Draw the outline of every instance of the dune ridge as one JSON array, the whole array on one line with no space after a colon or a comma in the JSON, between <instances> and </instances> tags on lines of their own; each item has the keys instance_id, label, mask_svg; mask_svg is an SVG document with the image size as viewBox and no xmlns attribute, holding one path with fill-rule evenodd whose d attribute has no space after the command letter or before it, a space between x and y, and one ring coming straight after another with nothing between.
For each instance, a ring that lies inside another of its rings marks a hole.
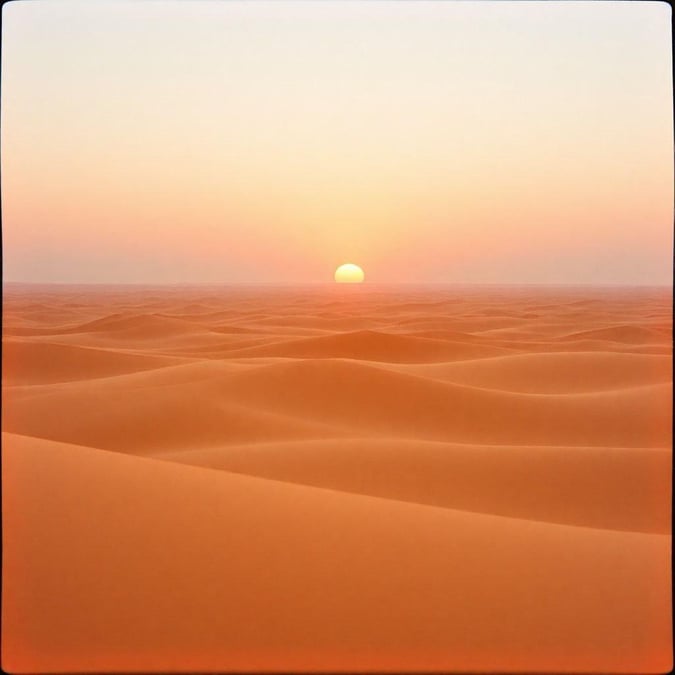
<instances>
[{"instance_id":1,"label":"dune ridge","mask_svg":"<svg viewBox=\"0 0 675 675\"><path fill-rule=\"evenodd\" d=\"M417 375L393 372L375 365L340 359L278 361L247 368L233 368L219 362L188 364L99 379L16 387L4 410L4 428L8 431L111 449L123 449L129 442L127 431L137 446L190 444L194 434L202 442L243 441L248 433L261 440L267 431L255 421L268 416L283 417L308 427L323 426L377 435L397 433L404 438L465 442L546 445L552 436L562 445L617 445L627 447L665 447L670 442L671 386L665 383L602 391L562 394L522 394L436 380ZM152 395L130 398L129 391L147 392ZM75 409L85 414L69 417L66 411ZM492 423L485 425L486 410Z\"/></svg>"},{"instance_id":2,"label":"dune ridge","mask_svg":"<svg viewBox=\"0 0 675 675\"><path fill-rule=\"evenodd\" d=\"M670 595L672 432L672 295L667 289L443 287L53 287L4 285L2 414L3 516L2 667L14 672L290 672L664 672L672 666Z\"/></svg>"},{"instance_id":3,"label":"dune ridge","mask_svg":"<svg viewBox=\"0 0 675 675\"><path fill-rule=\"evenodd\" d=\"M669 534L668 502L670 491L671 455L669 449L537 447L461 445L442 442L396 439L344 439L269 442L158 453L152 457L233 472L349 492L469 511L590 527ZM630 507L619 512L612 506L621 499Z\"/></svg>"}]
</instances>

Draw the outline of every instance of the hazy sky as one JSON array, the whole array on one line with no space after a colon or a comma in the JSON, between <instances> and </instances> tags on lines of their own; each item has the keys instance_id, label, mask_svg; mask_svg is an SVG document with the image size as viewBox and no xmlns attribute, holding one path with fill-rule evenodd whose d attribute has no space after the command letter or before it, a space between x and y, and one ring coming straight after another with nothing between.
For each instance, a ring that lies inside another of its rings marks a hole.
<instances>
[{"instance_id":1,"label":"hazy sky","mask_svg":"<svg viewBox=\"0 0 675 675\"><path fill-rule=\"evenodd\" d=\"M613 283L670 284L673 238L673 159L670 6L659 2L538 2L427 0L271 0L17 0L3 6L2 65L2 205L5 281L139 282L330 281L338 264L351 261L364 267L367 281Z\"/></svg>"}]
</instances>

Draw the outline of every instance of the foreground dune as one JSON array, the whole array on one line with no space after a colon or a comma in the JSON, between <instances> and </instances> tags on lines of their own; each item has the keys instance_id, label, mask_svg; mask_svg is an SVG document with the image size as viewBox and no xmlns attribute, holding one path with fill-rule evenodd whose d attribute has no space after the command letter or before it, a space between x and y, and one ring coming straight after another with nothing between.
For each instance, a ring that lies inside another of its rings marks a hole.
<instances>
[{"instance_id":1,"label":"foreground dune","mask_svg":"<svg viewBox=\"0 0 675 675\"><path fill-rule=\"evenodd\" d=\"M7 285L4 296L2 434L3 514L2 667L10 672L250 672L421 671L658 673L672 666L670 588L672 465L672 297L669 289L402 288L368 287L245 288L39 287Z\"/></svg>"},{"instance_id":2,"label":"foreground dune","mask_svg":"<svg viewBox=\"0 0 675 675\"><path fill-rule=\"evenodd\" d=\"M234 475L22 437L5 437L5 472L8 477L3 498L8 530L24 533L5 551L5 577L14 581L3 588L5 645L3 665L13 671L54 671L141 670L203 670L218 664L237 671L457 669L484 670L597 670L657 672L667 666L669 657L669 537L566 526L470 513Z\"/></svg>"}]
</instances>

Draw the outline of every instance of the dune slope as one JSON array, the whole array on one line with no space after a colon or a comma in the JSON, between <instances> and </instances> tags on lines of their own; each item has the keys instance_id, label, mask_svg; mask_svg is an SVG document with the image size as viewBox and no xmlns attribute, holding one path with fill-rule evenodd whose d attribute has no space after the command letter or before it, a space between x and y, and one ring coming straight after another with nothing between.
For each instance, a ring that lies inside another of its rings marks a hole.
<instances>
[{"instance_id":1,"label":"dune slope","mask_svg":"<svg viewBox=\"0 0 675 675\"><path fill-rule=\"evenodd\" d=\"M28 438L5 436L3 503L9 529L18 533L6 550L3 595L3 665L11 670L40 671L155 670L313 671L454 668L521 671L610 669L614 672L657 672L669 663L668 603L669 537L546 524L327 491Z\"/></svg>"}]
</instances>

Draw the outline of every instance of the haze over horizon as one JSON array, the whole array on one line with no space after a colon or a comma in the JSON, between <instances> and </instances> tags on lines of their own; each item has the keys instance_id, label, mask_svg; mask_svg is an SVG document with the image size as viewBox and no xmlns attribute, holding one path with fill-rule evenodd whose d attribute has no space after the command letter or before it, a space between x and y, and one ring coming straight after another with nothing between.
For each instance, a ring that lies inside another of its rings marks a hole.
<instances>
[{"instance_id":1,"label":"haze over horizon","mask_svg":"<svg viewBox=\"0 0 675 675\"><path fill-rule=\"evenodd\" d=\"M395 283L474 284L671 285L673 253L673 140L670 8L662 2L339 2L266 1L231 2L19 0L3 6L2 65L2 211L4 282L173 284L330 283L337 265L351 261L363 267L368 285Z\"/></svg>"},{"instance_id":2,"label":"haze over horizon","mask_svg":"<svg viewBox=\"0 0 675 675\"><path fill-rule=\"evenodd\" d=\"M673 291L672 283L637 284L633 283L591 283L575 282L563 283L541 282L408 282L369 282L357 285L350 285L345 291L341 291L344 286L331 281L278 282L272 281L180 281L173 282L133 281L118 282L92 281L21 281L3 280L3 286L16 288L27 287L47 288L52 287L99 287L112 288L116 287L161 288L238 288L265 288L276 289L335 288L345 294L362 292L366 289L431 288L474 288L478 289L511 288L546 289L550 288L585 289L601 288L610 289L636 290L661 289Z\"/></svg>"}]
</instances>

